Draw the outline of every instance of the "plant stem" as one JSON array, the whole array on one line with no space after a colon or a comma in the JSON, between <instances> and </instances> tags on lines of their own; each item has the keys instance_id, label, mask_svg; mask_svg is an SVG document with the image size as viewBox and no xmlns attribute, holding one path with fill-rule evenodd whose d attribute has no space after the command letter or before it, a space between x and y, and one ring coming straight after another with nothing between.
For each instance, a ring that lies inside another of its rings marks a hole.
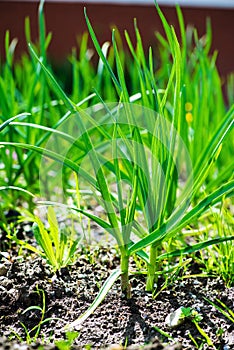
<instances>
[{"instance_id":1,"label":"plant stem","mask_svg":"<svg viewBox=\"0 0 234 350\"><path fill-rule=\"evenodd\" d=\"M131 298L131 290L129 280L129 257L126 253L126 247L122 247L121 249L120 247L121 255L121 259L120 263L121 271L121 288L122 292L127 299Z\"/></svg>"},{"instance_id":2,"label":"plant stem","mask_svg":"<svg viewBox=\"0 0 234 350\"><path fill-rule=\"evenodd\" d=\"M155 273L156 271L156 264L157 250L157 246L153 244L150 248L150 262L148 266L147 278L146 285L146 291L153 291L154 285L156 281Z\"/></svg>"}]
</instances>

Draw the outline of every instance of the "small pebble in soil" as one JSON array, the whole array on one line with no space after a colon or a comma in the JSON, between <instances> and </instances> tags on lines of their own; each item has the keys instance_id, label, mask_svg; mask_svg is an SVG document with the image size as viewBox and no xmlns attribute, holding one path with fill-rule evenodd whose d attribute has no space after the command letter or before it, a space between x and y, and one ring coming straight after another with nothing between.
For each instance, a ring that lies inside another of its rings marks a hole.
<instances>
[{"instance_id":1,"label":"small pebble in soil","mask_svg":"<svg viewBox=\"0 0 234 350\"><path fill-rule=\"evenodd\" d=\"M182 312L183 307L181 306L176 310L167 315L166 319L165 320L165 325L170 328L174 328L178 326L184 322L183 311Z\"/></svg>"}]
</instances>

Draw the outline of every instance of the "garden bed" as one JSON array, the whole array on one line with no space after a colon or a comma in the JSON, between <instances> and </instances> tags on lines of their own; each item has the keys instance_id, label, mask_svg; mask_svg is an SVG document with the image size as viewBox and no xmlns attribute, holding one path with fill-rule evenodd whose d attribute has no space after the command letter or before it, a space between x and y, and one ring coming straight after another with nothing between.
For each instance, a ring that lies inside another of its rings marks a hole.
<instances>
[{"instance_id":1,"label":"garden bed","mask_svg":"<svg viewBox=\"0 0 234 350\"><path fill-rule=\"evenodd\" d=\"M134 22L134 41L127 30L122 37L117 28L112 29L112 42L100 43L88 14L84 10L84 18L88 32L80 37L78 54L74 48L66 61L70 71L58 71L50 64L48 49L52 36L45 31L44 1L40 1L38 13L39 43L32 42L30 18L25 19L25 36L28 43L28 54L15 61L16 40L5 34L5 61L0 68L0 254L0 335L3 348L15 348L96 349L108 347L114 349L138 349L144 346L149 349L205 349L230 350L234 344L233 284L234 246L234 201L233 155L234 141L234 75L229 75L224 84L216 65L217 53L212 51L212 27L207 20L205 36L200 37L196 28L186 27L182 11L178 5L175 9L179 26L179 33L170 24L157 4L155 12L166 34L155 33L157 48L149 47L145 49L137 21ZM98 57L98 64L94 59L94 47Z\"/></svg>"},{"instance_id":2,"label":"garden bed","mask_svg":"<svg viewBox=\"0 0 234 350\"><path fill-rule=\"evenodd\" d=\"M74 348L84 349L89 344L93 350L117 344L113 349L122 349L121 345L133 349L138 349L145 344L154 342L147 349L162 349L162 344L178 344L169 349L192 349L197 348L191 338L196 341L199 346L206 341L190 318L174 329L168 328L165 324L165 319L167 315L182 306L194 308L203 318L199 324L201 328L209 337L217 349L231 349L234 344L234 324L219 311L205 300L206 298L217 303L216 298L232 310L234 297L234 288L226 288L221 278L194 277L186 278L190 274L194 275L201 272L197 264L192 263L185 273L180 275L154 298L151 293L144 292L144 276L132 276L130 281L132 286L132 298L128 300L122 298L119 281L115 284L103 302L87 320L77 328L78 333L74 343ZM89 251L83 248L78 259L73 265L63 269L56 274L52 273L44 261L36 256L23 257L10 255L10 261L2 262L1 271L0 307L1 313L0 336L16 338L16 335L25 341L26 335L21 323L22 321L28 331L40 323L42 313L38 310L30 310L23 314L23 310L34 305L43 307L41 289L45 295L45 313L44 318L58 318L62 320L51 320L42 325L36 343L41 344L50 344L67 337L62 329L64 325L72 322L87 309L95 297L101 285L108 276L111 270L115 269L119 263L115 248L102 248ZM162 288L163 281L159 279L158 291ZM37 329L30 333L32 342ZM5 344L14 344L9 342L5 338ZM55 348L51 346L44 349ZM159 332L165 332L166 336ZM89 262L93 259L94 263Z\"/></svg>"}]
</instances>

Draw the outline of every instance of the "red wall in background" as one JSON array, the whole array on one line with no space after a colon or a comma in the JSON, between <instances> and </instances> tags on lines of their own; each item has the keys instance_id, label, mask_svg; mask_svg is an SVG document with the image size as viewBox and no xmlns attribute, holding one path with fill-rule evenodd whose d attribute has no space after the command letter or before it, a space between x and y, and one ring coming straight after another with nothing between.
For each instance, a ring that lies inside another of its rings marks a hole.
<instances>
[{"instance_id":1,"label":"red wall in background","mask_svg":"<svg viewBox=\"0 0 234 350\"><path fill-rule=\"evenodd\" d=\"M77 46L76 38L78 34L83 32L87 29L84 17L83 9L86 5L88 15L98 37L101 43L111 39L111 25L115 24L123 35L123 29L127 29L133 39L134 37L133 19L137 18L138 25L140 29L145 47L155 43L154 31L158 30L163 33L162 28L156 9L152 6L129 6L92 4L68 3L63 3L45 3L45 12L47 32L52 30L53 36L49 49L50 58L57 62L63 61L71 51L72 47ZM205 33L206 18L210 16L213 32L213 41L212 50L218 49L219 53L217 62L219 70L224 76L234 70L234 9L182 8L186 24L194 24L198 29L200 36ZM38 3L30 2L14 2L0 1L0 49L1 61L4 56L4 43L5 31L9 28L12 40L16 36L18 40L16 55L19 56L22 51L27 49L24 32L24 20L26 16L30 16L32 37L34 42L38 36L37 12L38 8ZM169 22L178 28L176 12L173 7L165 7L161 7Z\"/></svg>"}]
</instances>

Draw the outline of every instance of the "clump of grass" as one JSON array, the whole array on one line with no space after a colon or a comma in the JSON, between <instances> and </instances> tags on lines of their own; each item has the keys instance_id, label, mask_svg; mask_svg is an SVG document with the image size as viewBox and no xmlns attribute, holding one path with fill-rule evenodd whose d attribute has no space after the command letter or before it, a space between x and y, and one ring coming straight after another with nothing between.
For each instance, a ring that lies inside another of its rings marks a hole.
<instances>
[{"instance_id":1,"label":"clump of grass","mask_svg":"<svg viewBox=\"0 0 234 350\"><path fill-rule=\"evenodd\" d=\"M228 288L233 285L234 281L233 271L234 267L234 249L233 245L231 241L226 241L228 242L223 242L217 245L214 245L200 252L199 257L196 259L201 266L204 271L213 275L221 276ZM233 217L230 212L226 207L224 202L220 208L213 209L209 217L210 219L210 224L208 222L206 230L199 235L202 235L203 239L207 239L210 236L218 235L220 237L224 237L231 236L233 231L234 225Z\"/></svg>"}]
</instances>

